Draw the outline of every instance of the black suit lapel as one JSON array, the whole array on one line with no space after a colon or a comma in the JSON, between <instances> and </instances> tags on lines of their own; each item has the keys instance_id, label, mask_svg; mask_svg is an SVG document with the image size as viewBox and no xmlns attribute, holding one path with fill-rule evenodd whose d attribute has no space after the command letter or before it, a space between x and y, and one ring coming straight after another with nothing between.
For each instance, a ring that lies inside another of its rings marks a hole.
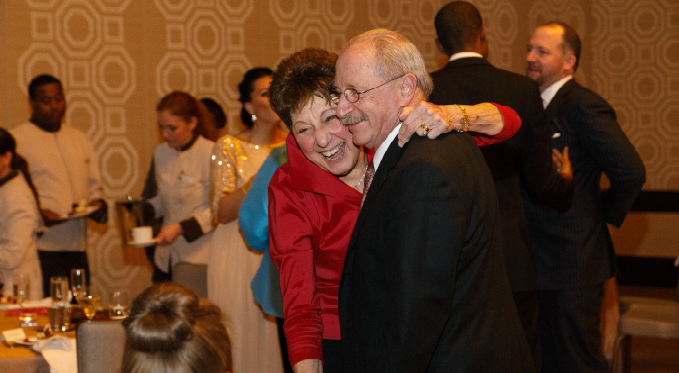
<instances>
[{"instance_id":1,"label":"black suit lapel","mask_svg":"<svg viewBox=\"0 0 679 373\"><path fill-rule=\"evenodd\" d=\"M407 144L402 148L398 146L398 137L390 144L375 174L362 208L360 212L355 226L353 231L348 250L352 250L358 236L358 233L366 218L366 213L374 204L376 200L376 195L381 188L385 181L389 171L395 166L402 152L406 148Z\"/></svg>"},{"instance_id":2,"label":"black suit lapel","mask_svg":"<svg viewBox=\"0 0 679 373\"><path fill-rule=\"evenodd\" d=\"M563 106L567 94L576 84L574 79L571 79L562 86L553 98L548 105L545 110L546 115L550 118L553 118L557 116L560 108Z\"/></svg>"}]
</instances>

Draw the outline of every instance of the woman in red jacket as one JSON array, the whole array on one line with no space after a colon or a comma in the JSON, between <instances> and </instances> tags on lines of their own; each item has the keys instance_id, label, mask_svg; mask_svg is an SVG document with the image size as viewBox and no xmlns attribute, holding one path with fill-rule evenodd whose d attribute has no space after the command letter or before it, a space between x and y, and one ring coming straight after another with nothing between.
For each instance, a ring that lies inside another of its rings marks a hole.
<instances>
[{"instance_id":1,"label":"woman in red jacket","mask_svg":"<svg viewBox=\"0 0 679 373\"><path fill-rule=\"evenodd\" d=\"M338 309L338 291L346 251L361 205L363 182L368 160L372 156L353 144L351 134L335 115L334 92L333 84L336 54L316 49L304 49L281 61L276 70L269 90L271 105L292 133L287 140L288 161L277 170L269 185L269 225L271 257L279 270L284 312L284 329L287 340L290 360L295 372L342 372L342 363ZM422 128L430 128L429 138L465 123L457 107L438 107L423 103L420 107L403 110L403 128L413 128L422 135ZM514 111L506 107L481 104L468 107L467 112L486 113L503 130L495 136L474 138L481 144L499 141L512 136L519 128L520 120ZM440 118L455 117L452 127ZM482 121L470 124L472 131L476 124L489 128Z\"/></svg>"}]
</instances>

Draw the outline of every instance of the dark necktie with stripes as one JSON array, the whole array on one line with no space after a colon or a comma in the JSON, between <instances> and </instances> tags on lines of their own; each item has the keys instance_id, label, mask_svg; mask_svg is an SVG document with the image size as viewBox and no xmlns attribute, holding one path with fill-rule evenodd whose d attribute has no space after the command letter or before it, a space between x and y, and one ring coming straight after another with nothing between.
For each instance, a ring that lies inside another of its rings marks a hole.
<instances>
[{"instance_id":1,"label":"dark necktie with stripes","mask_svg":"<svg viewBox=\"0 0 679 373\"><path fill-rule=\"evenodd\" d=\"M364 186L363 195L362 199L361 206L362 207L365 200L366 196L374 175L375 174L375 170L374 165L372 159L369 163L364 176Z\"/></svg>"}]
</instances>

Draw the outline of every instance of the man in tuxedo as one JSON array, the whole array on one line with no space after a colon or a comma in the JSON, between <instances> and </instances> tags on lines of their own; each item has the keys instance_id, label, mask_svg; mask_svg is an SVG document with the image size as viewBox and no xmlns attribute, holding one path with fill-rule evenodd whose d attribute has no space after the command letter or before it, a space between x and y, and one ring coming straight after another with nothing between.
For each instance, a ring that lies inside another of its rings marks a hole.
<instances>
[{"instance_id":1,"label":"man in tuxedo","mask_svg":"<svg viewBox=\"0 0 679 373\"><path fill-rule=\"evenodd\" d=\"M551 136L547 119L544 112L537 84L524 76L496 68L487 61L488 51L488 42L481 15L475 6L465 1L456 1L446 5L439 10L434 21L437 34L437 47L449 57L450 62L442 69L431 74L435 87L428 101L436 104L456 104L471 105L483 102L493 102L513 108L522 119L522 127L511 139L480 148L494 179L500 209L502 240L506 268L513 296L532 354L536 370L540 370L541 351L539 342L537 269L531 247L529 230L523 200L530 199L562 213L570 208L572 193L572 175L570 167L562 167L562 176L554 169L552 161Z\"/></svg>"},{"instance_id":2,"label":"man in tuxedo","mask_svg":"<svg viewBox=\"0 0 679 373\"><path fill-rule=\"evenodd\" d=\"M336 87L339 96L337 114L352 133L354 142L374 150L374 179L366 178L367 194L348 248L340 286L339 309L344 367L346 372L533 372L530 355L512 299L502 255L497 200L490 173L476 144L468 133L454 132L429 140L415 135L403 148L398 146L399 115L403 107L412 106L425 99L431 91L431 81L425 70L422 57L413 44L397 33L382 29L370 31L353 39L341 54L336 65Z\"/></svg>"},{"instance_id":3,"label":"man in tuxedo","mask_svg":"<svg viewBox=\"0 0 679 373\"><path fill-rule=\"evenodd\" d=\"M615 256L607 223L619 228L645 181L645 168L637 152L617 123L615 111L601 96L577 83L572 77L578 66L581 47L580 39L574 29L566 24L554 22L538 27L530 39L527 50L526 75L538 83L550 124L553 146L559 150L568 145L573 171L574 195L571 209L562 214L528 200L527 212L531 229L532 242L537 264L541 315L540 326L543 349L543 372L608 372L608 366L601 349L600 317L604 282L615 275ZM602 172L610 179L610 186L605 192L600 189Z\"/></svg>"}]
</instances>

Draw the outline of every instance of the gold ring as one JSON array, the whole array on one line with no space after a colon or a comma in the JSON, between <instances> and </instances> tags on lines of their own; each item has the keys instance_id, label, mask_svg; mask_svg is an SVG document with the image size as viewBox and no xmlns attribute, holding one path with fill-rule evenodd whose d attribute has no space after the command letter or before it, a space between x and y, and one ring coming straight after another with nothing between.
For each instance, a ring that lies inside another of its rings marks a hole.
<instances>
[{"instance_id":1,"label":"gold ring","mask_svg":"<svg viewBox=\"0 0 679 373\"><path fill-rule=\"evenodd\" d=\"M422 129L422 134L423 136L427 136L430 131L430 127L429 129L424 123L420 125L420 129Z\"/></svg>"}]
</instances>

